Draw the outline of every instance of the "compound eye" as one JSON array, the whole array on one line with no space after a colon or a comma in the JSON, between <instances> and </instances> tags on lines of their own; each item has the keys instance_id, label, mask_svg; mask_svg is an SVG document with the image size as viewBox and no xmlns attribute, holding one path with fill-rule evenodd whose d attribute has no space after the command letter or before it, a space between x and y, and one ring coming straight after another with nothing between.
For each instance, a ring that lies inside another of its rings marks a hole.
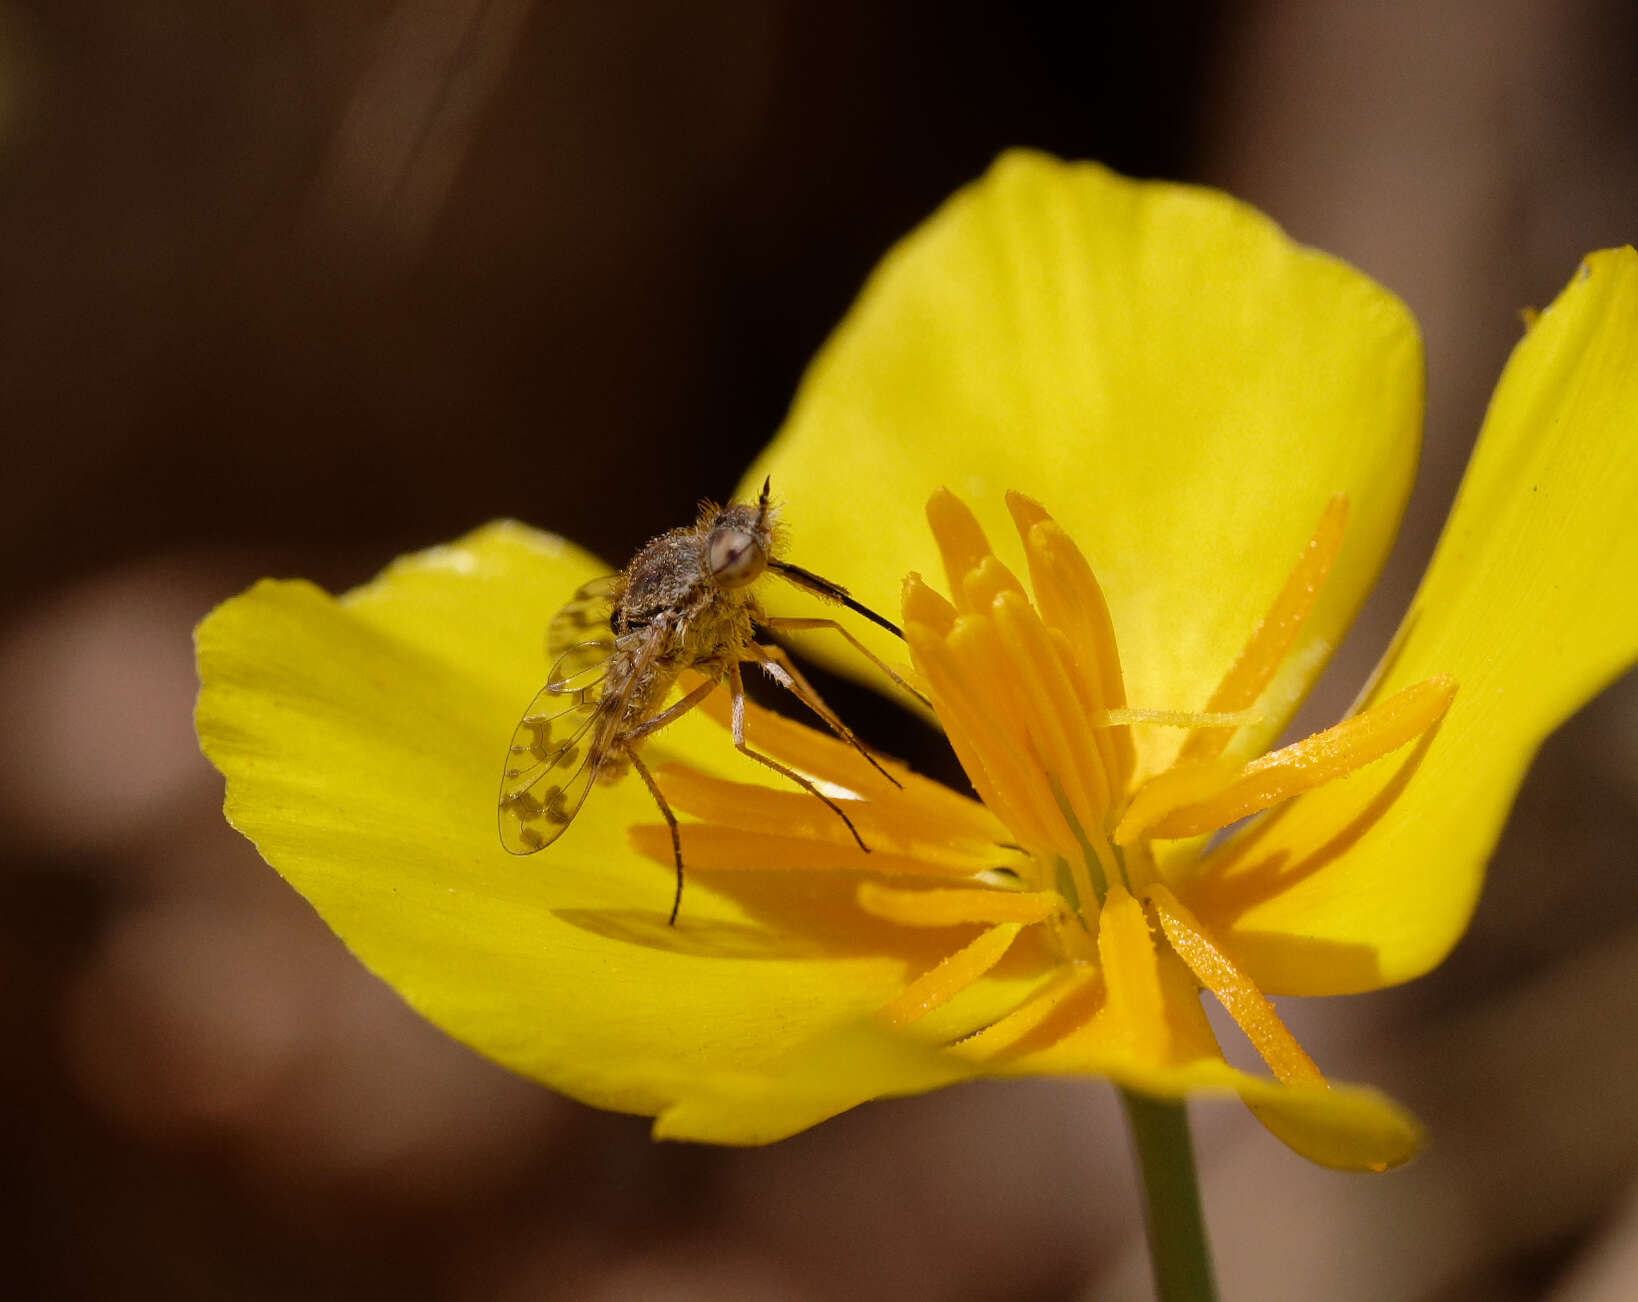
<instances>
[{"instance_id":1,"label":"compound eye","mask_svg":"<svg viewBox=\"0 0 1638 1302\"><path fill-rule=\"evenodd\" d=\"M719 585L726 588L737 588L751 583L764 571L766 559L762 546L753 535L738 529L729 529L716 534L709 541L708 560L713 576Z\"/></svg>"}]
</instances>

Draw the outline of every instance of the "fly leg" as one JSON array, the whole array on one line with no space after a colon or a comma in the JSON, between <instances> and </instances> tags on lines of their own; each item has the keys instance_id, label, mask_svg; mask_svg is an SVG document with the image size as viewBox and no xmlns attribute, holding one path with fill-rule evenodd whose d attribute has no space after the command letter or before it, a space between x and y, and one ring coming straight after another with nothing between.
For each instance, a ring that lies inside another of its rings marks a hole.
<instances>
[{"instance_id":1,"label":"fly leg","mask_svg":"<svg viewBox=\"0 0 1638 1302\"><path fill-rule=\"evenodd\" d=\"M892 682L926 706L932 709L931 703L924 694L912 686L867 647L841 623L833 619L814 617L767 617L760 620L762 625L772 630L797 631L824 629L831 629L837 632L853 647L884 673Z\"/></svg>"},{"instance_id":2,"label":"fly leg","mask_svg":"<svg viewBox=\"0 0 1638 1302\"><path fill-rule=\"evenodd\" d=\"M825 702L797 668L783 648L776 645L765 646L752 642L747 645L748 658L760 663L766 672L807 706L841 739L853 747L884 777L897 788L903 785L878 762L869 749Z\"/></svg>"},{"instance_id":3,"label":"fly leg","mask_svg":"<svg viewBox=\"0 0 1638 1302\"><path fill-rule=\"evenodd\" d=\"M764 765L797 784L820 800L840 818L862 851L869 853L869 848L863 841L850 818L837 803L825 795L807 778L770 757L750 748L745 739L745 697L741 672L737 662L727 666L728 681L732 704L732 722L733 744L742 754Z\"/></svg>"},{"instance_id":4,"label":"fly leg","mask_svg":"<svg viewBox=\"0 0 1638 1302\"><path fill-rule=\"evenodd\" d=\"M668 926L674 926L679 913L684 876L678 821L652 775L635 751L628 750L626 753L634 769L647 787L669 828L674 856L676 879L674 898L668 921Z\"/></svg>"},{"instance_id":5,"label":"fly leg","mask_svg":"<svg viewBox=\"0 0 1638 1302\"><path fill-rule=\"evenodd\" d=\"M719 677L713 676L661 712L623 734L622 742L627 744L640 741L674 721L703 701L718 685ZM720 674L720 670L716 670L714 674Z\"/></svg>"},{"instance_id":6,"label":"fly leg","mask_svg":"<svg viewBox=\"0 0 1638 1302\"><path fill-rule=\"evenodd\" d=\"M622 741L622 750L648 789L668 826L673 849L676 877L674 899L667 925L674 926L678 915L683 886L684 872L678 821L648 768L641 760L635 744L681 716L704 700L718 685L719 677L715 673L668 708L626 733Z\"/></svg>"}]
</instances>

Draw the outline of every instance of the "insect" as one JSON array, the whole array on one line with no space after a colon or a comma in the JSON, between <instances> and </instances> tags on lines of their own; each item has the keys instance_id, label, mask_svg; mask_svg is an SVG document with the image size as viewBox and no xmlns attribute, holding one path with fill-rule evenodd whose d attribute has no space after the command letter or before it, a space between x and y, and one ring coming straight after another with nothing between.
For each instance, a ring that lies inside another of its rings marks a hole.
<instances>
[{"instance_id":1,"label":"insect","mask_svg":"<svg viewBox=\"0 0 1638 1302\"><path fill-rule=\"evenodd\" d=\"M623 571L584 584L549 623L547 645L552 664L546 681L513 733L501 783L498 814L501 842L512 854L533 854L555 841L569 826L595 782L612 782L633 768L646 785L670 829L677 883L669 920L674 925L682 898L683 862L678 821L638 751L645 739L694 708L725 680L731 697L733 743L737 750L807 790L840 818L862 850L869 850L841 806L803 776L747 744L742 663L758 664L887 778L897 783L807 682L780 646L757 641L763 631L833 629L906 691L918 694L839 622L826 618L779 618L766 615L750 588L767 570L810 593L848 608L902 638L901 629L858 602L841 586L779 558L781 532L766 480L756 503L705 504L695 525L670 531L649 542ZM683 671L694 670L706 680L663 709L672 688Z\"/></svg>"}]
</instances>

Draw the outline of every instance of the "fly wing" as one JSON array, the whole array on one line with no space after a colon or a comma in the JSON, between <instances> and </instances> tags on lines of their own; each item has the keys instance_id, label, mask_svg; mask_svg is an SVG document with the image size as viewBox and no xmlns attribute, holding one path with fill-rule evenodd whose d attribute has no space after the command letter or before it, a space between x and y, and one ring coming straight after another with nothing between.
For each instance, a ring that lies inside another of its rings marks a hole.
<instances>
[{"instance_id":1,"label":"fly wing","mask_svg":"<svg viewBox=\"0 0 1638 1302\"><path fill-rule=\"evenodd\" d=\"M614 596L621 576L617 574L607 574L593 579L580 586L566 604L554 614L548 626L546 642L546 663L555 665L570 649L579 646L605 645L612 651L614 640L610 624Z\"/></svg>"},{"instance_id":2,"label":"fly wing","mask_svg":"<svg viewBox=\"0 0 1638 1302\"><path fill-rule=\"evenodd\" d=\"M583 803L607 751L618 697L605 700L587 693L559 694L549 685L537 694L513 734L501 783L498 812L500 838L505 848L513 854L532 854L554 841L569 825Z\"/></svg>"},{"instance_id":3,"label":"fly wing","mask_svg":"<svg viewBox=\"0 0 1638 1302\"><path fill-rule=\"evenodd\" d=\"M604 709L601 699L582 692L564 696L546 686L539 691L513 733L501 779L500 819L501 843L515 855L530 855L557 840L580 810L608 747L608 721L614 715Z\"/></svg>"},{"instance_id":4,"label":"fly wing","mask_svg":"<svg viewBox=\"0 0 1638 1302\"><path fill-rule=\"evenodd\" d=\"M652 627L615 690L568 689L551 682L539 692L514 731L502 777L498 809L500 837L505 849L515 854L531 854L554 842L567 828L585 800L593 781L616 744L618 728L636 687L650 667L666 635L666 626L661 623ZM600 679L607 665L598 666Z\"/></svg>"},{"instance_id":5,"label":"fly wing","mask_svg":"<svg viewBox=\"0 0 1638 1302\"><path fill-rule=\"evenodd\" d=\"M606 639L594 639L570 646L559 655L549 671L544 693L561 696L584 693L601 683L607 671L609 661L614 649L614 642L611 636Z\"/></svg>"}]
</instances>

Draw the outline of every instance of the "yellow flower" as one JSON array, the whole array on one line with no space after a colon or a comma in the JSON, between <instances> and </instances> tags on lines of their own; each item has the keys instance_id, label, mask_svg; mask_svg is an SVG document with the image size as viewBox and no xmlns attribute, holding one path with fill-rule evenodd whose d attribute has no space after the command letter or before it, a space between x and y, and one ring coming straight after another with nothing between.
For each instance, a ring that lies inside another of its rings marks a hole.
<instances>
[{"instance_id":1,"label":"yellow flower","mask_svg":"<svg viewBox=\"0 0 1638 1302\"><path fill-rule=\"evenodd\" d=\"M1111 616L1093 573L1075 544L1038 504L1016 493L1007 495L1037 600L996 556L970 510L946 490L930 499L928 514L955 601L945 601L912 573L905 585L903 624L915 666L982 805L902 771L893 778L867 772L846 744L761 714L753 719L760 744L785 763L863 796L852 822L867 832L868 855L838 821L823 818L801 795L673 767L664 773L672 801L701 820L687 831L688 858L696 871L834 868L870 874L855 887L862 913L910 928L977 932L895 993L878 1012L882 1026L900 1030L943 1011L931 1038L976 1071L1097 1073L1162 1098L1212 1088L1238 1091L1273 1130L1309 1157L1332 1164L1385 1166L1411 1153L1416 1125L1386 1100L1361 1089L1331 1090L1226 943L1245 910L1337 857L1342 847L1312 843L1299 873L1261 856L1268 825L1201 856L1201 836L1343 778L1431 733L1450 705L1456 684L1441 675L1411 685L1321 733L1244 764L1223 755L1300 633L1344 538L1345 499L1333 498L1281 591L1201 713L1129 709ZM1215 994L1275 1074L1273 1082L1228 1068L1199 1006L1200 988ZM829 1037L810 1047L795 1069L856 1091L823 1065L839 1042ZM635 843L659 863L672 861L667 827L636 828ZM1029 992L1005 982L974 1000L978 985L1012 954ZM1394 774L1396 788L1420 765L1425 746L1415 746ZM1189 726L1181 745L1165 743L1150 730L1156 724ZM745 1102L730 1093L709 1106L737 1112ZM951 1069L929 1056L919 1068L938 1077ZM768 1126L767 1106L748 1113ZM1017 952L1032 927L1033 951Z\"/></svg>"},{"instance_id":2,"label":"yellow flower","mask_svg":"<svg viewBox=\"0 0 1638 1302\"><path fill-rule=\"evenodd\" d=\"M690 878L680 923L667 928L669 855L636 783L597 791L569 832L540 859L517 861L498 844L493 809L503 747L541 677L540 634L551 611L602 566L559 541L514 524L397 563L340 600L302 583L264 583L215 612L198 631L205 751L228 777L227 814L369 965L425 1015L490 1056L595 1105L656 1116L656 1134L765 1143L868 1099L986 1073L1080 1072L1167 1098L1196 1092L1238 1093L1277 1134L1316 1161L1378 1168L1404 1160L1418 1133L1394 1103L1363 1087L1327 1085L1263 997L1372 990L1433 967L1462 933L1514 789L1541 739L1638 654L1638 256L1630 248L1593 255L1509 361L1442 544L1359 712L1311 741L1262 760L1343 632L1385 558L1412 476L1420 420L1420 351L1402 306L1342 263L1290 244L1268 221L1221 195L1010 154L891 253L809 373L784 431L746 478L772 475L795 539L791 555L881 607L905 580L943 558L951 602L914 577L903 588L911 656L983 803L905 772L900 789L872 775L854 753L807 729L756 713L749 731L764 748L865 798L848 808L873 852L862 854L819 801L775 787L730 751L719 727L690 716L652 740L670 798L696 820L684 824ZM1247 1032L1273 1077L1231 1069L1197 1002L1209 988ZM1252 813L1272 811L1216 845L1203 834ZM990 543L1016 533L1022 565L1004 566ZM931 535L912 520L930 497Z\"/></svg>"}]
</instances>

